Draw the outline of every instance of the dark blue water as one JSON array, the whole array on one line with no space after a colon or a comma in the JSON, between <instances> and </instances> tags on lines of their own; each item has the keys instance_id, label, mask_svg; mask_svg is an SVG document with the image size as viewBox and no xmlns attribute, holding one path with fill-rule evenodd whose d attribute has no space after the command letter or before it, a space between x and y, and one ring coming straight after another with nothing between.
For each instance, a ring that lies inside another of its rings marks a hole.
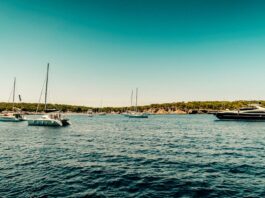
<instances>
[{"instance_id":1,"label":"dark blue water","mask_svg":"<svg viewBox=\"0 0 265 198\"><path fill-rule=\"evenodd\" d=\"M116 115L114 116L101 116L90 118L83 116L71 116L72 126L65 128L28 127L26 123L0 123L0 197L115 197L261 197L265 197L265 122L231 122L216 121L212 115L188 115L152 116L148 119L135 120Z\"/></svg>"}]
</instances>

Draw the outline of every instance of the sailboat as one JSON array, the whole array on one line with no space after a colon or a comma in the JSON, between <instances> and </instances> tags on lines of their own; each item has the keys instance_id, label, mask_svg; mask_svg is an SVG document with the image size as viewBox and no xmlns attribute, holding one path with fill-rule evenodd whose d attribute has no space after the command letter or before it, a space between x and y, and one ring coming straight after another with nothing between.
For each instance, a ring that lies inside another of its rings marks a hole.
<instances>
[{"instance_id":1,"label":"sailboat","mask_svg":"<svg viewBox=\"0 0 265 198\"><path fill-rule=\"evenodd\" d=\"M107 113L102 111L103 109L103 104L101 99L101 106L98 113L99 116L105 116L106 114Z\"/></svg>"},{"instance_id":2,"label":"sailboat","mask_svg":"<svg viewBox=\"0 0 265 198\"><path fill-rule=\"evenodd\" d=\"M132 109L133 105L133 90L132 90L130 99L131 101L130 105ZM129 116L131 113L132 112L128 110L124 113L122 114L126 117L130 117Z\"/></svg>"},{"instance_id":3,"label":"sailboat","mask_svg":"<svg viewBox=\"0 0 265 198\"><path fill-rule=\"evenodd\" d=\"M58 127L70 125L69 119L63 118L61 113L57 110L53 109L47 109L47 98L48 88L49 70L49 64L48 62L47 69L45 84L45 101L44 112L46 113L48 113L37 119L32 119L28 120L28 125L31 126L47 126Z\"/></svg>"},{"instance_id":4,"label":"sailboat","mask_svg":"<svg viewBox=\"0 0 265 198\"><path fill-rule=\"evenodd\" d=\"M148 118L148 114L140 112L139 113L137 108L138 96L138 88L136 88L136 100L135 107L135 111L130 113L128 116L130 118Z\"/></svg>"},{"instance_id":5,"label":"sailboat","mask_svg":"<svg viewBox=\"0 0 265 198\"><path fill-rule=\"evenodd\" d=\"M12 112L7 112L0 115L0 121L7 122L16 122L25 121L26 119L23 114L19 113L20 112L15 112L15 99L16 83L16 78L14 78L13 91L12 89L13 97L13 103Z\"/></svg>"}]
</instances>

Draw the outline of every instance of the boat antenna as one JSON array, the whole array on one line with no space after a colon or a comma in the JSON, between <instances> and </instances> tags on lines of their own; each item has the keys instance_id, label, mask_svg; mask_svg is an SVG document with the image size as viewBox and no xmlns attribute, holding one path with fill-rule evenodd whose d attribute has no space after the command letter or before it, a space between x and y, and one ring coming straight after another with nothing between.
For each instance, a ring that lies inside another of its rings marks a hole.
<instances>
[{"instance_id":1,"label":"boat antenna","mask_svg":"<svg viewBox=\"0 0 265 198\"><path fill-rule=\"evenodd\" d=\"M14 79L13 92L13 104L12 109L14 113L14 109L15 95L16 81L16 76Z\"/></svg>"},{"instance_id":2,"label":"boat antenna","mask_svg":"<svg viewBox=\"0 0 265 198\"><path fill-rule=\"evenodd\" d=\"M47 67L46 81L45 94L45 104L44 111L46 111L47 107L47 99L48 85L49 70L49 64L48 62Z\"/></svg>"}]
</instances>

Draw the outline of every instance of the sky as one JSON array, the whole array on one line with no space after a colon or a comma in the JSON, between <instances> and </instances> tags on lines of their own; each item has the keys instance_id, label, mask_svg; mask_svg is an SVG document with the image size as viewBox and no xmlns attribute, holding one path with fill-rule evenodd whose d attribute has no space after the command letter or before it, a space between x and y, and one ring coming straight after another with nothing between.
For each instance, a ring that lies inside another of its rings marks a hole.
<instances>
[{"instance_id":1,"label":"sky","mask_svg":"<svg viewBox=\"0 0 265 198\"><path fill-rule=\"evenodd\" d=\"M131 90L139 87L139 105L155 103L190 101L221 100L256 100L265 99L265 1L257 0L85 0L0 0L0 101L8 101L14 77L17 77L17 94L21 94L24 102L38 102L45 75L47 62L50 62L49 103L55 103L74 104L92 106L106 106L129 106Z\"/></svg>"}]
</instances>

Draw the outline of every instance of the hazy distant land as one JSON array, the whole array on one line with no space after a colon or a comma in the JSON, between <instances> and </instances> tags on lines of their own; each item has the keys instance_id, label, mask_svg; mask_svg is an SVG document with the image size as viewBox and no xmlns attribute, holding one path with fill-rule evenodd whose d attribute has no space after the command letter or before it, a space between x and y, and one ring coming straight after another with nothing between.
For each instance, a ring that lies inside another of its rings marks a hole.
<instances>
[{"instance_id":1,"label":"hazy distant land","mask_svg":"<svg viewBox=\"0 0 265 198\"><path fill-rule=\"evenodd\" d=\"M231 110L240 108L249 104L258 103L262 106L265 106L265 101L252 101L240 100L238 101L202 101L180 102L169 103L157 104L153 104L142 106L137 107L138 111L142 112L146 112L152 114L177 114L198 113L210 113L214 111L229 109ZM48 104L48 109L56 109L61 111L65 113L85 113L89 110L91 110L95 113L100 112L104 112L108 113L119 114L128 111L134 110L134 107L107 107L99 108L84 106L77 105L57 104ZM25 112L30 113L36 113L37 103L16 103L15 107ZM12 111L12 103L0 102L0 111ZM42 112L44 108L44 104L40 104L38 112Z\"/></svg>"}]
</instances>

